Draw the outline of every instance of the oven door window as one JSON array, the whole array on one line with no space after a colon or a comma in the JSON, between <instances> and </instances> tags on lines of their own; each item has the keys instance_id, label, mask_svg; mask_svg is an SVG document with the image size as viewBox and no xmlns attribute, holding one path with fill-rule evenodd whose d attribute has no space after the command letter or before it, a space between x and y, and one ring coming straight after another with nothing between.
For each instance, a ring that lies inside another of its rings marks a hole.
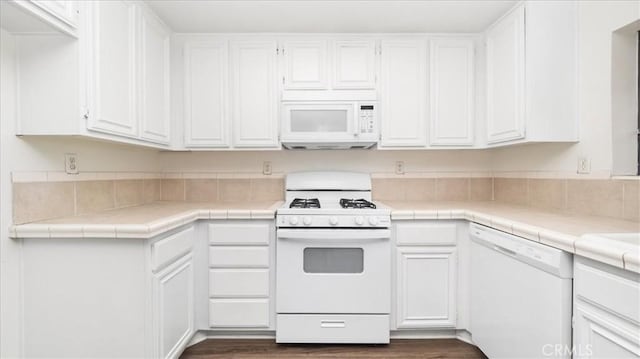
<instances>
[{"instance_id":1,"label":"oven door window","mask_svg":"<svg viewBox=\"0 0 640 359\"><path fill-rule=\"evenodd\" d=\"M342 133L349 131L349 119L350 114L348 109L292 109L290 113L290 128L292 133L333 133L337 132Z\"/></svg>"},{"instance_id":2,"label":"oven door window","mask_svg":"<svg viewBox=\"0 0 640 359\"><path fill-rule=\"evenodd\" d=\"M364 258L364 253L362 248L324 248L310 247L303 250L303 268L305 273L311 273L352 274L363 272Z\"/></svg>"}]
</instances>

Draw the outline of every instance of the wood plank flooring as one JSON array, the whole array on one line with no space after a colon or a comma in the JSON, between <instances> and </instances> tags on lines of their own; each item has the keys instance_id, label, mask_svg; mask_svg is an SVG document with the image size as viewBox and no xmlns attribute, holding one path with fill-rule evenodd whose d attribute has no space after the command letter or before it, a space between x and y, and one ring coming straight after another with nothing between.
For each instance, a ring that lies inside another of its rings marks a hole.
<instances>
[{"instance_id":1,"label":"wood plank flooring","mask_svg":"<svg viewBox=\"0 0 640 359\"><path fill-rule=\"evenodd\" d=\"M181 359L208 359L229 358L236 359L245 358L249 359L260 358L284 358L288 359L299 358L390 358L413 358L478 358L486 359L485 355L476 347L455 339L403 340L392 340L390 345L339 345L317 344L276 344L274 340L268 340L258 339L254 340L224 339L209 339L190 347L182 354Z\"/></svg>"}]
</instances>

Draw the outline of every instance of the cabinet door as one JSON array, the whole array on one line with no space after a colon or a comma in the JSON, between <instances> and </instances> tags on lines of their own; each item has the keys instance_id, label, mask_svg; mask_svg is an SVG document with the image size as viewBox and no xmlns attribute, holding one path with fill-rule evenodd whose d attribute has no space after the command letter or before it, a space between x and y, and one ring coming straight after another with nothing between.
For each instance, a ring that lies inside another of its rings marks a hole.
<instances>
[{"instance_id":1,"label":"cabinet door","mask_svg":"<svg viewBox=\"0 0 640 359\"><path fill-rule=\"evenodd\" d=\"M397 328L425 328L456 327L456 247L397 247L397 310L396 314Z\"/></svg>"},{"instance_id":2,"label":"cabinet door","mask_svg":"<svg viewBox=\"0 0 640 359\"><path fill-rule=\"evenodd\" d=\"M426 66L425 43L421 40L403 40L399 41L391 40L382 42L381 71L381 147L422 147L426 145L426 114L425 110L427 98L426 93Z\"/></svg>"},{"instance_id":3,"label":"cabinet door","mask_svg":"<svg viewBox=\"0 0 640 359\"><path fill-rule=\"evenodd\" d=\"M155 357L164 358L170 358L177 357L190 339L194 331L194 275L192 254L188 254L156 275L154 281L155 315L157 322L157 344Z\"/></svg>"},{"instance_id":4,"label":"cabinet door","mask_svg":"<svg viewBox=\"0 0 640 359\"><path fill-rule=\"evenodd\" d=\"M278 127L277 122L278 108L276 62L276 51L277 45L275 41L233 41L231 45L231 70L232 102L232 115L234 147L276 147L278 143L277 136Z\"/></svg>"},{"instance_id":5,"label":"cabinet door","mask_svg":"<svg viewBox=\"0 0 640 359\"><path fill-rule=\"evenodd\" d=\"M619 359L628 358L640 358L640 334L638 326L630 322L622 321L616 316L607 312L591 308L589 304L578 302L574 310L574 321L575 319L573 334L574 358L615 358Z\"/></svg>"},{"instance_id":6,"label":"cabinet door","mask_svg":"<svg viewBox=\"0 0 640 359\"><path fill-rule=\"evenodd\" d=\"M472 39L432 39L430 47L430 145L451 145L464 146L473 144L474 96L474 44Z\"/></svg>"},{"instance_id":7,"label":"cabinet door","mask_svg":"<svg viewBox=\"0 0 640 359\"><path fill-rule=\"evenodd\" d=\"M525 49L524 38L524 22L525 18L524 7L520 7L512 12L489 29L486 36L487 56L487 133L489 143L494 143L524 138L525 134L524 93L524 53Z\"/></svg>"},{"instance_id":8,"label":"cabinet door","mask_svg":"<svg viewBox=\"0 0 640 359\"><path fill-rule=\"evenodd\" d=\"M140 18L140 73L141 77L140 118L140 134L142 139L165 144L169 143L170 124L169 54L170 38L168 28L149 10L144 9Z\"/></svg>"},{"instance_id":9,"label":"cabinet door","mask_svg":"<svg viewBox=\"0 0 640 359\"><path fill-rule=\"evenodd\" d=\"M137 7L133 2L127 1L114 0L93 2L91 7L92 13L91 29L93 33L89 45L92 66L90 84L88 127L91 130L131 137L137 137L138 128L135 104L136 98L135 64L136 34L135 28Z\"/></svg>"},{"instance_id":10,"label":"cabinet door","mask_svg":"<svg viewBox=\"0 0 640 359\"><path fill-rule=\"evenodd\" d=\"M228 94L227 65L228 61L226 41L208 41L204 42L190 42L186 44L184 53L185 63L185 115L184 119L185 143L186 147L225 147L229 146L228 135Z\"/></svg>"},{"instance_id":11,"label":"cabinet door","mask_svg":"<svg viewBox=\"0 0 640 359\"><path fill-rule=\"evenodd\" d=\"M334 42L333 85L333 89L375 89L375 40L364 40L360 41L352 40L338 40Z\"/></svg>"},{"instance_id":12,"label":"cabinet door","mask_svg":"<svg viewBox=\"0 0 640 359\"><path fill-rule=\"evenodd\" d=\"M327 89L327 42L323 40L306 40L304 41L287 41L283 43L284 63L285 72L284 77L284 89Z\"/></svg>"}]
</instances>

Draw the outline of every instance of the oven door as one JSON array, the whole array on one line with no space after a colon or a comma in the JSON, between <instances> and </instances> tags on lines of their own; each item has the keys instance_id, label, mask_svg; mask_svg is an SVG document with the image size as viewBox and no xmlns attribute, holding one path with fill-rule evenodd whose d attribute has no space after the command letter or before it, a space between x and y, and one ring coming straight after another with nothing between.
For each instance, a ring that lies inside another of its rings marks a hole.
<instances>
[{"instance_id":1,"label":"oven door","mask_svg":"<svg viewBox=\"0 0 640 359\"><path fill-rule=\"evenodd\" d=\"M390 310L390 230L383 229L279 229L277 243L277 302L276 307L278 313L345 313L388 314Z\"/></svg>"},{"instance_id":2,"label":"oven door","mask_svg":"<svg viewBox=\"0 0 640 359\"><path fill-rule=\"evenodd\" d=\"M296 102L292 103L283 103L282 119L282 132L281 136L283 141L311 141L309 142L353 141L357 136L357 131L355 111L355 103L351 102Z\"/></svg>"}]
</instances>

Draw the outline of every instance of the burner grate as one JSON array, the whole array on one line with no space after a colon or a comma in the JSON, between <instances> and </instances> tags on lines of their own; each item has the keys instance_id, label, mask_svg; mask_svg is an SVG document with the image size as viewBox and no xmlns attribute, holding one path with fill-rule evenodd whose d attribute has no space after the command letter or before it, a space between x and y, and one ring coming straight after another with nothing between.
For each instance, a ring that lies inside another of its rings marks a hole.
<instances>
[{"instance_id":1,"label":"burner grate","mask_svg":"<svg viewBox=\"0 0 640 359\"><path fill-rule=\"evenodd\" d=\"M341 199L340 200L340 204L342 208L349 208L364 209L362 208L371 209L376 209L376 205L373 203L364 199L347 199L343 198Z\"/></svg>"},{"instance_id":2,"label":"burner grate","mask_svg":"<svg viewBox=\"0 0 640 359\"><path fill-rule=\"evenodd\" d=\"M295 198L291 203L289 207L290 208L320 208L320 202L318 198L305 199L301 198Z\"/></svg>"}]
</instances>

